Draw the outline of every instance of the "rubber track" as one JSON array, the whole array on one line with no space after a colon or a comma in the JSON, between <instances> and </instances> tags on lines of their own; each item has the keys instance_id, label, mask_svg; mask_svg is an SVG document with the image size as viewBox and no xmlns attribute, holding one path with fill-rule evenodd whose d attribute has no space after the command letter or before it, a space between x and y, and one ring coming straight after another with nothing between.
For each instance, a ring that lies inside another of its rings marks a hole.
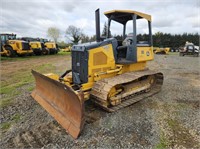
<instances>
[{"instance_id":1,"label":"rubber track","mask_svg":"<svg viewBox=\"0 0 200 149\"><path fill-rule=\"evenodd\" d=\"M145 71L130 72L126 73L110 78L106 78L96 82L95 83L91 91L91 96L92 100L106 110L106 111L113 112L120 109L130 105L141 100L145 98L153 95L160 91L163 83L163 75L161 72L157 72L149 70L143 70ZM101 103L106 102L108 94L112 87L116 85L121 84L128 83L133 81L144 76L148 76L149 75L155 75L156 80L155 81L155 82L152 87L151 85L151 89L149 92L141 91L137 93L122 98L122 103L118 105L110 107L106 107L101 104Z\"/></svg>"}]
</instances>

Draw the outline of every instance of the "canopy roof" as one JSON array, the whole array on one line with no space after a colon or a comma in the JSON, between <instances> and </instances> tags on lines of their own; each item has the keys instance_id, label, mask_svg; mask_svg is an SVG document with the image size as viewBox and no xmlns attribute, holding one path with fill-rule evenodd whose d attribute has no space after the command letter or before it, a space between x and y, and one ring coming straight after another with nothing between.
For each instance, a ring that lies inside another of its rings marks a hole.
<instances>
[{"instance_id":1,"label":"canopy roof","mask_svg":"<svg viewBox=\"0 0 200 149\"><path fill-rule=\"evenodd\" d=\"M137 19L144 18L149 21L151 21L151 15L150 15L143 13L131 10L110 10L112 11L108 11L104 13L108 18L112 18L111 19L123 24L125 24L127 21L132 20L132 15L135 14L137 15Z\"/></svg>"}]
</instances>

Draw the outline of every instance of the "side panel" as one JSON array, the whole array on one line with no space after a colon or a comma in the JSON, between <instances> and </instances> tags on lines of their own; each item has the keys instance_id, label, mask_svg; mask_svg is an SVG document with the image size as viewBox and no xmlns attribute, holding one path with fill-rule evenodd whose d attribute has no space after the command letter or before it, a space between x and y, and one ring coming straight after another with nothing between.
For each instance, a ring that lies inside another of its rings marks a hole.
<instances>
[{"instance_id":1,"label":"side panel","mask_svg":"<svg viewBox=\"0 0 200 149\"><path fill-rule=\"evenodd\" d=\"M14 51L18 51L21 47L21 45L19 43L18 46L16 42L9 42L8 46L9 45L10 45Z\"/></svg>"},{"instance_id":2,"label":"side panel","mask_svg":"<svg viewBox=\"0 0 200 149\"><path fill-rule=\"evenodd\" d=\"M89 76L93 76L95 74L93 73L105 72L107 70L116 68L115 67L115 60L113 52L113 48L112 44L108 44L106 45L92 49L88 51L89 53L89 62L88 60L89 71L88 69Z\"/></svg>"},{"instance_id":3,"label":"side panel","mask_svg":"<svg viewBox=\"0 0 200 149\"><path fill-rule=\"evenodd\" d=\"M56 48L56 44L51 42L46 42L45 44L47 48Z\"/></svg>"},{"instance_id":4,"label":"side panel","mask_svg":"<svg viewBox=\"0 0 200 149\"><path fill-rule=\"evenodd\" d=\"M133 61L131 62L136 63L137 61L137 55L138 51L136 50L134 46L127 46L127 49L126 60ZM137 48L137 47L136 46L136 48Z\"/></svg>"},{"instance_id":5,"label":"side panel","mask_svg":"<svg viewBox=\"0 0 200 149\"><path fill-rule=\"evenodd\" d=\"M30 42L31 49L32 47L33 49L36 48L41 48L41 44L38 42Z\"/></svg>"},{"instance_id":6,"label":"side panel","mask_svg":"<svg viewBox=\"0 0 200 149\"><path fill-rule=\"evenodd\" d=\"M76 84L80 84L87 83L88 81L88 51L82 50L84 51L72 51L72 64L73 82Z\"/></svg>"},{"instance_id":7,"label":"side panel","mask_svg":"<svg viewBox=\"0 0 200 149\"><path fill-rule=\"evenodd\" d=\"M30 53L34 52L31 50L28 42L25 42L21 40L9 40L9 44L13 49L13 50L17 52L17 54L21 54L19 55L24 54Z\"/></svg>"},{"instance_id":8,"label":"side panel","mask_svg":"<svg viewBox=\"0 0 200 149\"><path fill-rule=\"evenodd\" d=\"M22 50L30 50L30 46L28 42L23 42L21 43L22 47Z\"/></svg>"},{"instance_id":9,"label":"side panel","mask_svg":"<svg viewBox=\"0 0 200 149\"><path fill-rule=\"evenodd\" d=\"M152 60L154 59L153 48L154 47L137 47L137 62L140 62Z\"/></svg>"}]
</instances>

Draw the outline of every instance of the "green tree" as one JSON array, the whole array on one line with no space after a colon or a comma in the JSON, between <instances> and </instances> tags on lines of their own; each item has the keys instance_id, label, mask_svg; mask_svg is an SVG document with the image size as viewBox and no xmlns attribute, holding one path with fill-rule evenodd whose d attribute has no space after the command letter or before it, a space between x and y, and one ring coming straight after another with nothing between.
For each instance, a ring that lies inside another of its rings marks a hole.
<instances>
[{"instance_id":1,"label":"green tree","mask_svg":"<svg viewBox=\"0 0 200 149\"><path fill-rule=\"evenodd\" d=\"M82 34L81 42L84 43L90 42L90 37L88 35Z\"/></svg>"},{"instance_id":2,"label":"green tree","mask_svg":"<svg viewBox=\"0 0 200 149\"><path fill-rule=\"evenodd\" d=\"M69 45L63 41L60 42L57 42L58 46L58 47L62 49L67 47Z\"/></svg>"},{"instance_id":3,"label":"green tree","mask_svg":"<svg viewBox=\"0 0 200 149\"><path fill-rule=\"evenodd\" d=\"M54 27L49 27L47 31L47 35L51 38L56 42L57 42L57 41L60 36L60 30L58 28Z\"/></svg>"},{"instance_id":4,"label":"green tree","mask_svg":"<svg viewBox=\"0 0 200 149\"><path fill-rule=\"evenodd\" d=\"M105 21L104 26L101 36L106 37L107 33L107 31L108 27L106 22ZM109 33L110 37L112 37L110 29L109 28Z\"/></svg>"},{"instance_id":5,"label":"green tree","mask_svg":"<svg viewBox=\"0 0 200 149\"><path fill-rule=\"evenodd\" d=\"M160 46L176 48L182 46L184 46L186 41L188 41L194 43L195 45L199 45L199 40L200 38L198 33L193 34L189 33L177 34L172 34L166 33L158 32L153 35L153 45L155 46L159 46L160 48Z\"/></svg>"},{"instance_id":6,"label":"green tree","mask_svg":"<svg viewBox=\"0 0 200 149\"><path fill-rule=\"evenodd\" d=\"M89 41L92 42L96 40L96 35L94 35L90 37Z\"/></svg>"},{"instance_id":7,"label":"green tree","mask_svg":"<svg viewBox=\"0 0 200 149\"><path fill-rule=\"evenodd\" d=\"M72 25L70 25L66 30L66 35L68 38L69 39L75 44L78 44L79 40L80 41L84 34L83 33L82 29L76 27Z\"/></svg>"}]
</instances>

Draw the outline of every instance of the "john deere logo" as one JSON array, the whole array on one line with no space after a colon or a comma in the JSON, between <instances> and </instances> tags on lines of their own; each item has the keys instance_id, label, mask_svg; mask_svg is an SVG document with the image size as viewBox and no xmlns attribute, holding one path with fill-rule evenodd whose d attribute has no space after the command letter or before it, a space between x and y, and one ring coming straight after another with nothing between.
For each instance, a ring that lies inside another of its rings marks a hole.
<instances>
[{"instance_id":1,"label":"john deere logo","mask_svg":"<svg viewBox=\"0 0 200 149\"><path fill-rule=\"evenodd\" d=\"M146 55L149 56L150 54L149 50L148 52L147 50Z\"/></svg>"}]
</instances>

